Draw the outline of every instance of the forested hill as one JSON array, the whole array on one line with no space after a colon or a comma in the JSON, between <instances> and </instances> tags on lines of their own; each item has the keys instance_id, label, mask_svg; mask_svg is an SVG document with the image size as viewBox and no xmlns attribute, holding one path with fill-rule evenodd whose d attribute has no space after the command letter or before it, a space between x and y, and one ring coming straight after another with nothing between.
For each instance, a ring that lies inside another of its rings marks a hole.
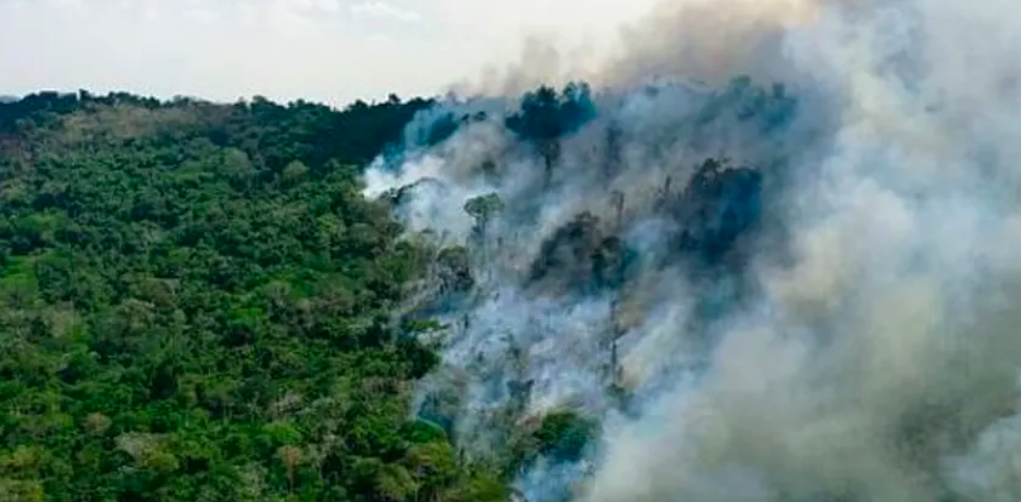
<instances>
[{"instance_id":1,"label":"forested hill","mask_svg":"<svg viewBox=\"0 0 1021 502\"><path fill-rule=\"evenodd\" d=\"M0 107L0 501L69 501L486 501L506 498L502 482L482 469L463 466L441 429L409 419L410 384L436 364L434 353L391 328L389 310L401 297L403 284L422 268L418 250L397 240L401 229L391 220L388 208L362 198L358 168L402 135L402 128L428 101L357 103L343 110L301 102L281 106L263 99L228 105L182 99L166 102L124 94L93 96L83 92L76 95L36 94Z\"/></svg>"}]
</instances>

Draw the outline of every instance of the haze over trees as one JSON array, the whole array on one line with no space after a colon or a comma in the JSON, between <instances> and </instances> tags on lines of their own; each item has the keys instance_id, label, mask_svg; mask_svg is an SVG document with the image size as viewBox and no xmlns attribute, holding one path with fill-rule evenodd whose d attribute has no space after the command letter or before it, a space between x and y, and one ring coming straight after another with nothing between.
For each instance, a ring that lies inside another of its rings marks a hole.
<instances>
[{"instance_id":1,"label":"haze over trees","mask_svg":"<svg viewBox=\"0 0 1021 502\"><path fill-rule=\"evenodd\" d=\"M76 94L39 93L0 105L0 500L13 502L212 501L503 501L509 493L497 469L463 464L441 427L411 418L409 399L413 381L434 366L438 356L403 330L391 323L390 309L401 300L404 282L422 273L423 251L397 239L401 231L384 204L362 198L358 168L401 137L404 124L430 101L358 102L341 111L303 101L282 105L260 98L225 106L184 98L167 102L122 93L96 97L84 91Z\"/></svg>"},{"instance_id":2,"label":"haze over trees","mask_svg":"<svg viewBox=\"0 0 1021 502\"><path fill-rule=\"evenodd\" d=\"M342 110L302 101L281 105L259 97L228 105L187 98L165 101L122 93L97 96L81 90L78 94L38 93L0 105L0 502L245 501L488 502L511 500L516 480L538 462L576 464L600 429L592 418L566 408L521 421L513 407L500 418L501 446L483 456L467 454L453 429L458 396L428 394L413 408L416 383L440 364L439 348L425 332L444 332L444 327L415 311L411 297L424 287L442 299L470 298L480 281L492 280L472 270L473 252L485 258L502 250L486 236L507 207L496 192L470 198L461 209L474 223L466 245L440 246L406 236L394 213L423 181L372 201L363 197L363 168L377 156L400 158L405 139L435 146L470 124L488 119L485 113L439 116L416 138L404 127L435 102L421 99L353 104ZM754 171L730 168L710 158L683 192L663 201L663 211L689 216L675 245L712 263L732 254L733 240L757 223L759 179ZM544 242L527 278L538 289L595 291L622 287L632 259L621 238L606 231L594 215L582 212ZM524 94L518 109L497 120L538 159L535 169L549 188L559 167L563 141L597 115L586 85L572 84L559 91L546 87ZM607 177L619 162L619 129L610 124L606 137L606 163L591 168ZM514 381L508 392L524 400L532 384ZM482 173L508 167L482 163ZM715 223L715 212L733 216Z\"/></svg>"}]
</instances>

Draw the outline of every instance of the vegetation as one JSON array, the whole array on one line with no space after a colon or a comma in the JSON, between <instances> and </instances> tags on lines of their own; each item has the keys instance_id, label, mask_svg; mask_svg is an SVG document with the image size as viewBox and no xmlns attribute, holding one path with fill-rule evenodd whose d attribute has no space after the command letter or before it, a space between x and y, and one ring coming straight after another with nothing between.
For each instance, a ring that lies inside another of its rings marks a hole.
<instances>
[{"instance_id":1,"label":"vegetation","mask_svg":"<svg viewBox=\"0 0 1021 502\"><path fill-rule=\"evenodd\" d=\"M559 160L561 151L560 137L575 131L595 116L595 109L591 99L591 91L587 85L570 83L559 94L553 87L543 86L532 92L528 92L522 97L521 112L506 118L505 123L508 129L516 132L520 138L526 140L535 145L537 151L544 160L546 180L548 184L553 176L553 167Z\"/></svg>"},{"instance_id":2,"label":"vegetation","mask_svg":"<svg viewBox=\"0 0 1021 502\"><path fill-rule=\"evenodd\" d=\"M559 410L550 413L543 418L538 428L532 432L528 438L532 443L526 455L532 456L543 455L555 461L577 462L581 458L585 448L595 435L597 431L597 424L593 421L584 417L571 410Z\"/></svg>"},{"instance_id":3,"label":"vegetation","mask_svg":"<svg viewBox=\"0 0 1021 502\"><path fill-rule=\"evenodd\" d=\"M499 473L463 463L441 427L409 417L410 385L438 362L434 353L391 325L390 310L404 295L403 285L423 270L423 251L397 239L400 231L384 205L362 198L357 168L400 137L402 127L427 101L358 103L341 111L302 102L280 105L258 98L246 103L219 105L183 98L168 102L122 94L95 96L40 94L0 105L0 500L13 502L216 501L416 501L483 502L507 499L508 491ZM563 419L537 433L538 448L559 455L576 456L584 432ZM454 271L464 270L464 257L452 251L448 255ZM453 283L470 281L457 271Z\"/></svg>"}]
</instances>

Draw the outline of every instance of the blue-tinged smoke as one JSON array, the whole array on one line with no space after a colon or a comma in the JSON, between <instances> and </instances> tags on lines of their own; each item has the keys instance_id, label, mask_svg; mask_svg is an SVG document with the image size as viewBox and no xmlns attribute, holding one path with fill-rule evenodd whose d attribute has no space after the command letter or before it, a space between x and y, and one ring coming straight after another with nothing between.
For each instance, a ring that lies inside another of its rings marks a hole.
<instances>
[{"instance_id":1,"label":"blue-tinged smoke","mask_svg":"<svg viewBox=\"0 0 1021 502\"><path fill-rule=\"evenodd\" d=\"M687 0L666 4L624 40L610 63L586 76L591 85L544 87L516 99L493 97L453 101L421 114L410 127L401 161L366 172L367 194L389 197L412 237L430 240L438 249L433 272L406 307L410 315L436 316L449 326L443 345L444 365L421 383L415 412L448 428L469 457L512 451L522 431L544 434L566 409L597 425L577 456L542 452L521 464L517 487L528 501L849 501L860 502L1011 501L1021 499L1015 447L1021 338L1015 331L1021 280L1021 129L1014 115L1021 104L1021 4L1002 0L805 0Z\"/></svg>"},{"instance_id":2,"label":"blue-tinged smoke","mask_svg":"<svg viewBox=\"0 0 1021 502\"><path fill-rule=\"evenodd\" d=\"M613 386L628 387L634 402L641 402L642 390L623 380L621 357L642 355L641 341L667 335L656 330L644 333L641 320L665 318L690 325L691 334L675 349L677 358L653 374L641 376L651 396L670 383L661 378L696 368L713 341L708 325L725 316L746 290L742 260L763 221L765 187L762 169L783 170L791 153L770 148L806 134L796 131L796 99L776 86L762 90L741 77L719 91L681 83L639 86L629 91L594 94L585 86L569 85L561 91L546 87L524 96L519 107L486 105L474 109L461 102L424 112L411 124L404 165L380 167L368 173L371 194L391 197L397 214L414 231L428 231L440 246L464 247L465 263L438 258L432 293L419 296L418 315L438 315L450 326L445 351L446 368L424 382L417 412L447 428L470 453L507 449L510 435L530 418L566 407L596 417L624 409L621 397L612 395ZM566 492L587 471L577 464L542 457L521 474L521 490L529 500L548 500ZM493 213L467 211L469 201L495 193ZM682 305L663 305L659 299L677 294L687 288ZM725 152L743 156L744 166L719 156ZM462 290L449 287L450 277L464 277ZM433 142L434 133L439 127L447 139Z\"/></svg>"}]
</instances>

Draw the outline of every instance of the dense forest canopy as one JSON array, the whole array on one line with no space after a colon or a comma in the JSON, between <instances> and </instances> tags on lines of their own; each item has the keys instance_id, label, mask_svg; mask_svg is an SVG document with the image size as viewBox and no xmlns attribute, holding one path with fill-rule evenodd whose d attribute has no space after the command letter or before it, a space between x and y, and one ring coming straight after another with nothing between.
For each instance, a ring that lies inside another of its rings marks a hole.
<instances>
[{"instance_id":1,"label":"dense forest canopy","mask_svg":"<svg viewBox=\"0 0 1021 502\"><path fill-rule=\"evenodd\" d=\"M0 502L1016 502L1021 499L1018 301L1021 296L1021 133L1015 114L1021 106L1021 2L932 0L662 0L613 38L585 40L581 53L530 42L521 63L476 84L523 93L355 103L341 110L303 101L281 104L259 97L228 103L109 94L42 92L15 99L0 96ZM529 82L560 82L566 74L587 76L589 83L525 90ZM415 57L429 55L428 30L414 30ZM452 66L419 64L426 73Z\"/></svg>"},{"instance_id":2,"label":"dense forest canopy","mask_svg":"<svg viewBox=\"0 0 1021 502\"><path fill-rule=\"evenodd\" d=\"M484 304L494 276L477 269L518 244L489 242L496 227L537 209L533 204L575 170L603 184L626 166L622 144L633 132L586 85L572 83L560 90L542 86L501 109L391 97L383 103L357 102L341 110L302 101L281 105L260 97L227 105L180 97L167 102L118 92L106 95L38 93L0 105L0 406L0 501L267 501L494 502L536 494L519 483L543 464L570 468L584 460L600 430L596 417L566 405L534 416L523 416L533 380L507 381L508 407L478 412L499 440L482 455L458 419L464 395L434 388L423 376L440 376L444 337L463 334L474 316L464 314L464 326L453 328L432 317L463 302ZM369 199L365 167L377 173L415 161L422 148L455 153L475 131L494 126L505 132L510 150L494 151L469 169L489 182L536 175L538 196L508 203L494 192L456 202L456 210L473 221L470 236L460 244L421 238L400 216L402 207L443 183L426 178ZM682 190L672 194L669 176L656 199L655 210L681 224L668 245L702 266L736 258L734 240L757 225L761 174L707 158ZM552 297L611 293L635 278L636 252L603 220L584 210L544 238L524 280L529 291ZM787 122L795 103L775 88L771 94L739 78L706 99L693 124L729 123L773 131ZM578 134L599 157L577 164ZM513 349L499 364L527 364L527 354ZM604 189L617 211L618 226L625 195ZM701 136L691 133L645 137L650 141ZM687 90L648 88L639 97ZM553 490L541 500L562 500L570 495Z\"/></svg>"},{"instance_id":3,"label":"dense forest canopy","mask_svg":"<svg viewBox=\"0 0 1021 502\"><path fill-rule=\"evenodd\" d=\"M494 501L508 498L504 474L495 466L467 465L438 425L411 418L409 399L413 381L434 367L437 355L408 334L429 325L393 325L390 309L402 299L404 283L422 273L424 250L398 239L401 231L386 205L361 196L360 167L401 137L404 126L429 100L358 102L342 110L300 101L283 105L260 98L228 105L183 98L164 101L121 93L96 96L83 91L77 94L39 93L0 105L0 500L13 502L214 501Z\"/></svg>"},{"instance_id":4,"label":"dense forest canopy","mask_svg":"<svg viewBox=\"0 0 1021 502\"><path fill-rule=\"evenodd\" d=\"M185 97L164 101L127 94L41 93L0 104L0 502L328 502L598 502L684 500L873 501L914 490L911 502L985 500L935 461L953 452L945 437L974 441L981 428L1011 415L1019 339L1001 331L1009 304L992 304L978 326L948 323L917 338L900 356L927 374L886 373L887 340L900 336L839 314L846 303L908 324L917 311L883 310L912 295L892 299L887 279L852 278L868 295L826 297L840 310L804 309L836 262L804 271L807 297L771 294L789 289L800 242L791 235L808 231L809 243L838 244L823 224L822 240L799 220L818 209L796 209L825 179L818 166L841 132L831 101L739 76L716 89L671 82L595 93L584 84L539 88L513 100L357 102L341 110L302 101L280 105L260 97L225 105ZM758 488L730 484L714 470L738 465L762 476ZM968 350L933 359L926 354L948 331ZM861 479L842 462L849 447L861 465L890 466ZM704 411L716 413L711 434L684 424ZM861 438L879 438L892 449L855 450ZM972 368L962 383L942 370L950 363ZM747 318L759 308L804 318ZM949 384L947 393L923 399L935 381ZM822 456L836 461L828 475L816 477ZM816 408L851 394L866 401ZM818 435L818 423L843 423L841 430ZM875 393L873 385L886 376L892 393ZM757 337L774 330L788 338L767 343ZM691 394L709 408L684 409ZM785 364L791 350L814 357ZM790 434L798 448L770 440ZM856 364L835 370L831 363L845 358ZM751 321L765 330L735 329ZM721 495L703 499L706 485ZM927 481L904 487L909 476Z\"/></svg>"}]
</instances>

